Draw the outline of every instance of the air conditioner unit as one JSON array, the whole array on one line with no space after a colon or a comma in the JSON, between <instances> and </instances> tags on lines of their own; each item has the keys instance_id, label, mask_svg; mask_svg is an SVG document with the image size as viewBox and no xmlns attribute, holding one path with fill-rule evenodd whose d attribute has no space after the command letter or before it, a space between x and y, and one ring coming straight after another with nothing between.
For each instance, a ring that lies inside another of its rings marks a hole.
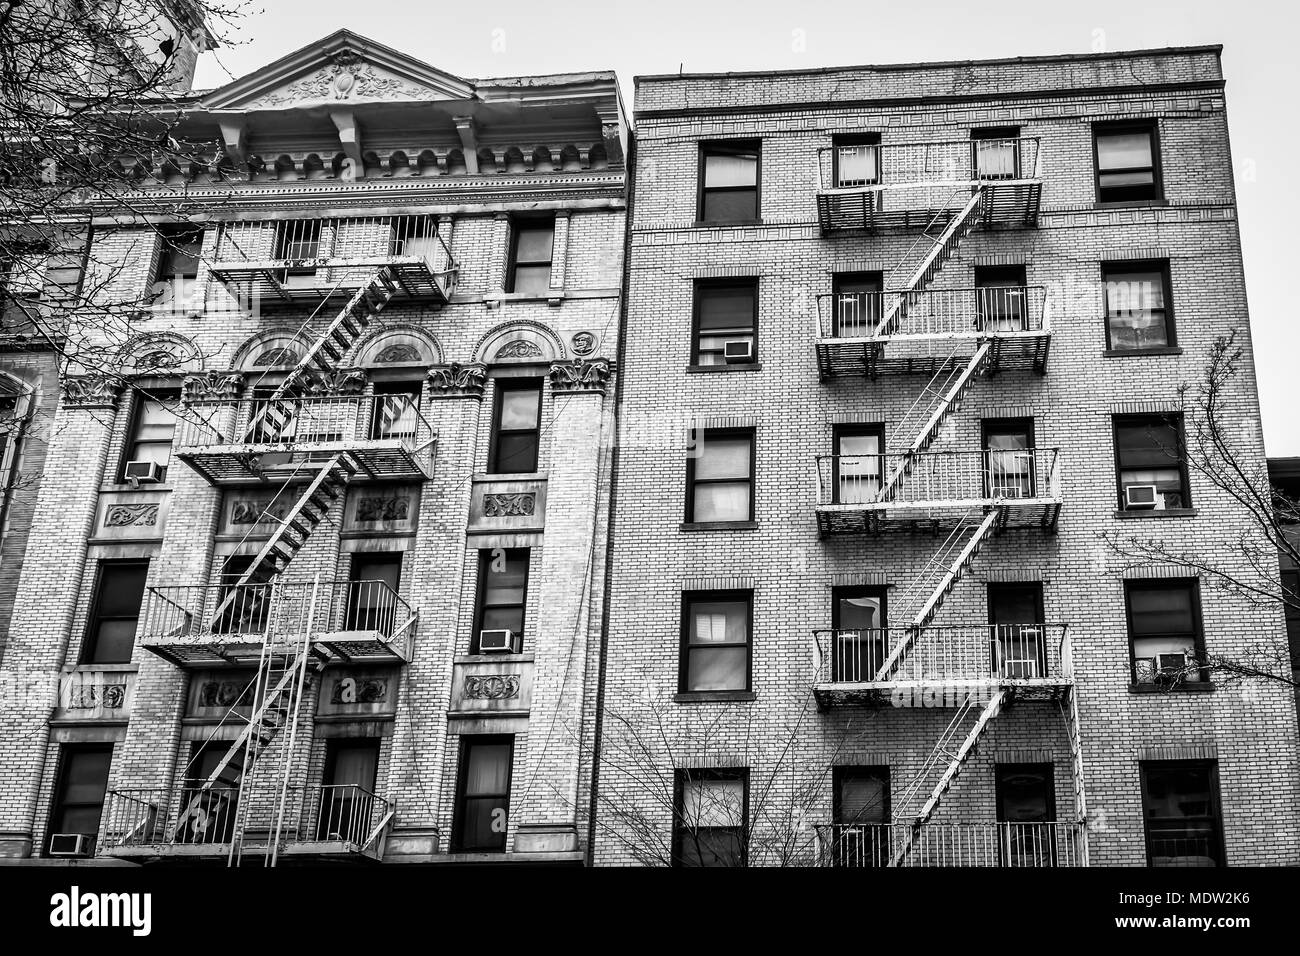
<instances>
[{"instance_id":1,"label":"air conditioner unit","mask_svg":"<svg viewBox=\"0 0 1300 956\"><path fill-rule=\"evenodd\" d=\"M126 463L124 474L127 480L134 483L157 483L162 481L162 471L157 462L148 460L133 460Z\"/></svg>"},{"instance_id":2,"label":"air conditioner unit","mask_svg":"<svg viewBox=\"0 0 1300 956\"><path fill-rule=\"evenodd\" d=\"M91 834L77 833L57 833L50 837L49 852L51 856L70 857L90 857L93 852L94 840Z\"/></svg>"},{"instance_id":3,"label":"air conditioner unit","mask_svg":"<svg viewBox=\"0 0 1300 956\"><path fill-rule=\"evenodd\" d=\"M744 363L752 362L753 357L753 343L748 340L737 340L724 342L724 358L727 364Z\"/></svg>"},{"instance_id":4,"label":"air conditioner unit","mask_svg":"<svg viewBox=\"0 0 1300 956\"><path fill-rule=\"evenodd\" d=\"M480 631L479 640L479 650L483 653L490 653L513 652L514 648L514 632L508 629L489 629Z\"/></svg>"},{"instance_id":5,"label":"air conditioner unit","mask_svg":"<svg viewBox=\"0 0 1300 956\"><path fill-rule=\"evenodd\" d=\"M1142 509L1157 509L1161 503L1161 497L1155 484L1131 484L1124 487L1126 508L1135 510Z\"/></svg>"},{"instance_id":6,"label":"air conditioner unit","mask_svg":"<svg viewBox=\"0 0 1300 956\"><path fill-rule=\"evenodd\" d=\"M1174 676L1182 675L1187 667L1187 656L1182 653L1163 653L1156 656L1156 671L1160 674Z\"/></svg>"}]
</instances>

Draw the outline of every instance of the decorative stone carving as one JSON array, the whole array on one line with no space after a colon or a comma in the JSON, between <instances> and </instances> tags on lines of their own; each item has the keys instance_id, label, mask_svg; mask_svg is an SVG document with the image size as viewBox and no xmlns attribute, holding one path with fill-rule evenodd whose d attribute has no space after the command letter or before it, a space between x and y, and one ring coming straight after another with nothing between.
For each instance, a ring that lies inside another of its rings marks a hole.
<instances>
[{"instance_id":1,"label":"decorative stone carving","mask_svg":"<svg viewBox=\"0 0 1300 956\"><path fill-rule=\"evenodd\" d=\"M344 102L362 99L394 99L403 98L420 99L428 96L428 90L395 77L382 75L352 51L344 50L335 56L332 65L292 84L279 91L263 97L251 106L257 108L279 108L307 101L326 100Z\"/></svg>"},{"instance_id":2,"label":"decorative stone carving","mask_svg":"<svg viewBox=\"0 0 1300 956\"><path fill-rule=\"evenodd\" d=\"M506 359L539 357L543 354L541 348L536 343L526 340L517 340L506 343L494 355L497 360Z\"/></svg>"},{"instance_id":3,"label":"decorative stone carving","mask_svg":"<svg viewBox=\"0 0 1300 956\"><path fill-rule=\"evenodd\" d=\"M589 355L595 350L596 344L596 337L593 333L586 331L582 331L574 334L571 338L571 344L573 352L578 355L583 356Z\"/></svg>"},{"instance_id":4,"label":"decorative stone carving","mask_svg":"<svg viewBox=\"0 0 1300 956\"><path fill-rule=\"evenodd\" d=\"M520 691L520 674L507 674L505 675L466 675L464 685L464 694L467 699L490 700L505 700L518 698Z\"/></svg>"},{"instance_id":5,"label":"decorative stone carving","mask_svg":"<svg viewBox=\"0 0 1300 956\"><path fill-rule=\"evenodd\" d=\"M405 521L409 519L411 499L408 495L384 497L360 497L357 501L356 518L358 522L390 521Z\"/></svg>"},{"instance_id":6,"label":"decorative stone carving","mask_svg":"<svg viewBox=\"0 0 1300 956\"><path fill-rule=\"evenodd\" d=\"M119 710L125 706L126 689L125 678L100 674L88 680L75 680L69 683L65 705L67 710Z\"/></svg>"},{"instance_id":7,"label":"decorative stone carving","mask_svg":"<svg viewBox=\"0 0 1300 956\"><path fill-rule=\"evenodd\" d=\"M536 507L536 494L531 493L509 493L485 494L483 500L483 512L485 517L501 517L530 516L534 515Z\"/></svg>"},{"instance_id":8,"label":"decorative stone carving","mask_svg":"<svg viewBox=\"0 0 1300 956\"><path fill-rule=\"evenodd\" d=\"M434 397L451 397L464 396L481 398L484 391L487 372L486 366L479 364L462 365L458 363L444 366L436 366L430 369L427 376L430 386L430 394Z\"/></svg>"},{"instance_id":9,"label":"decorative stone carving","mask_svg":"<svg viewBox=\"0 0 1300 956\"><path fill-rule=\"evenodd\" d=\"M315 396L359 395L364 391L367 381L365 372L361 369L336 369L329 372L317 371L304 376L302 380L301 392L306 395Z\"/></svg>"},{"instance_id":10,"label":"decorative stone carving","mask_svg":"<svg viewBox=\"0 0 1300 956\"><path fill-rule=\"evenodd\" d=\"M121 381L105 375L86 375L66 378L63 383L64 404L72 407L89 408L114 408L121 387Z\"/></svg>"},{"instance_id":11,"label":"decorative stone carving","mask_svg":"<svg viewBox=\"0 0 1300 956\"><path fill-rule=\"evenodd\" d=\"M556 392L593 392L605 395L611 371L610 364L606 359L598 358L590 360L565 361L552 363L549 375L552 387Z\"/></svg>"},{"instance_id":12,"label":"decorative stone carving","mask_svg":"<svg viewBox=\"0 0 1300 956\"><path fill-rule=\"evenodd\" d=\"M232 402L237 401L244 386L244 375L235 371L210 370L204 373L187 376L183 383L183 397L186 402Z\"/></svg>"},{"instance_id":13,"label":"decorative stone carving","mask_svg":"<svg viewBox=\"0 0 1300 956\"><path fill-rule=\"evenodd\" d=\"M106 509L104 521L104 527L155 526L158 520L160 503L111 504Z\"/></svg>"},{"instance_id":14,"label":"decorative stone carving","mask_svg":"<svg viewBox=\"0 0 1300 956\"><path fill-rule=\"evenodd\" d=\"M236 499L231 503L230 525L248 525L260 523L269 523L282 520L287 513L289 503L282 501L274 502L270 499Z\"/></svg>"},{"instance_id":15,"label":"decorative stone carving","mask_svg":"<svg viewBox=\"0 0 1300 956\"><path fill-rule=\"evenodd\" d=\"M419 362L423 358L421 351L414 345L403 343L396 343L386 347L379 352L373 361L379 364L408 363Z\"/></svg>"},{"instance_id":16,"label":"decorative stone carving","mask_svg":"<svg viewBox=\"0 0 1300 956\"><path fill-rule=\"evenodd\" d=\"M210 680L205 681L201 684L198 696L198 706L206 708L213 707L219 707L228 708L233 705L247 689L251 682L247 677L242 679Z\"/></svg>"},{"instance_id":17,"label":"decorative stone carving","mask_svg":"<svg viewBox=\"0 0 1300 956\"><path fill-rule=\"evenodd\" d=\"M333 704L360 704L383 703L387 698L388 682L387 678L359 677L348 676L334 679L329 701Z\"/></svg>"}]
</instances>

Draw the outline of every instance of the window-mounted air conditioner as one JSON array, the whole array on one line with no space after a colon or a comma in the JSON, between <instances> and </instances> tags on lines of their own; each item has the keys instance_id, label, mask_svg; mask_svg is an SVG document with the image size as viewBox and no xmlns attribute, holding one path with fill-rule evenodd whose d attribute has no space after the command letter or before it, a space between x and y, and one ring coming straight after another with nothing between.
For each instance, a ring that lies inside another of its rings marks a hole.
<instances>
[{"instance_id":1,"label":"window-mounted air conditioner","mask_svg":"<svg viewBox=\"0 0 1300 956\"><path fill-rule=\"evenodd\" d=\"M486 629L479 632L479 650L483 653L493 653L512 652L514 648L514 632L508 629Z\"/></svg>"},{"instance_id":2,"label":"window-mounted air conditioner","mask_svg":"<svg viewBox=\"0 0 1300 956\"><path fill-rule=\"evenodd\" d=\"M746 363L753 361L753 342L748 340L736 340L724 342L724 359L727 364Z\"/></svg>"},{"instance_id":3,"label":"window-mounted air conditioner","mask_svg":"<svg viewBox=\"0 0 1300 956\"><path fill-rule=\"evenodd\" d=\"M94 842L91 834L77 833L55 833L50 838L49 852L51 856L68 857L88 857L92 855Z\"/></svg>"},{"instance_id":4,"label":"window-mounted air conditioner","mask_svg":"<svg viewBox=\"0 0 1300 956\"><path fill-rule=\"evenodd\" d=\"M1134 510L1145 509L1157 509L1161 502L1161 497L1155 484L1131 484L1124 487L1126 509Z\"/></svg>"},{"instance_id":5,"label":"window-mounted air conditioner","mask_svg":"<svg viewBox=\"0 0 1300 956\"><path fill-rule=\"evenodd\" d=\"M1156 672L1161 675L1172 676L1181 676L1187 668L1187 656L1182 653L1163 653L1156 656Z\"/></svg>"},{"instance_id":6,"label":"window-mounted air conditioner","mask_svg":"<svg viewBox=\"0 0 1300 956\"><path fill-rule=\"evenodd\" d=\"M127 480L133 483L157 483L162 481L162 470L157 462L149 460L132 460L125 465L124 475Z\"/></svg>"}]
</instances>

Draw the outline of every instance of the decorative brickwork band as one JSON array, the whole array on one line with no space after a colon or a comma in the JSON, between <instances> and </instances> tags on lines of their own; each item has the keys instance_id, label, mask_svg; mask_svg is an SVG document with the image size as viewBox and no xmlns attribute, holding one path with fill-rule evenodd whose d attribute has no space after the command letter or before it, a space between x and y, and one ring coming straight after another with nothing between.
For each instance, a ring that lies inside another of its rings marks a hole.
<instances>
[{"instance_id":1,"label":"decorative brickwork band","mask_svg":"<svg viewBox=\"0 0 1300 956\"><path fill-rule=\"evenodd\" d=\"M431 397L466 397L481 398L484 392L487 372L486 366L481 364L462 365L458 363L431 367L427 374Z\"/></svg>"},{"instance_id":2,"label":"decorative brickwork band","mask_svg":"<svg viewBox=\"0 0 1300 956\"><path fill-rule=\"evenodd\" d=\"M186 402L232 402L237 401L244 387L244 374L234 371L209 370L205 373L187 376L183 383L183 397Z\"/></svg>"},{"instance_id":3,"label":"decorative brickwork band","mask_svg":"<svg viewBox=\"0 0 1300 956\"><path fill-rule=\"evenodd\" d=\"M66 378L63 383L64 404L71 407L88 408L114 408L122 386L120 380L113 377L101 375L89 375Z\"/></svg>"},{"instance_id":4,"label":"decorative brickwork band","mask_svg":"<svg viewBox=\"0 0 1300 956\"><path fill-rule=\"evenodd\" d=\"M601 358L587 360L562 361L552 363L549 375L552 387L556 392L595 392L602 395L606 394L611 369L608 360Z\"/></svg>"}]
</instances>

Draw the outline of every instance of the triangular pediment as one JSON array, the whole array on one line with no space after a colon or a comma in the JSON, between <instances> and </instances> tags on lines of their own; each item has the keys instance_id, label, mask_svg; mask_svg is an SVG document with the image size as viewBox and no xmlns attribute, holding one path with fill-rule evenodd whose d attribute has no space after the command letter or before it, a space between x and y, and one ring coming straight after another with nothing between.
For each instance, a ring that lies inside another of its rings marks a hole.
<instances>
[{"instance_id":1,"label":"triangular pediment","mask_svg":"<svg viewBox=\"0 0 1300 956\"><path fill-rule=\"evenodd\" d=\"M282 110L324 105L339 106L383 102L421 102L469 99L474 97L473 83L436 69L426 63L347 30L341 30L202 97L202 107L214 110Z\"/></svg>"}]
</instances>

